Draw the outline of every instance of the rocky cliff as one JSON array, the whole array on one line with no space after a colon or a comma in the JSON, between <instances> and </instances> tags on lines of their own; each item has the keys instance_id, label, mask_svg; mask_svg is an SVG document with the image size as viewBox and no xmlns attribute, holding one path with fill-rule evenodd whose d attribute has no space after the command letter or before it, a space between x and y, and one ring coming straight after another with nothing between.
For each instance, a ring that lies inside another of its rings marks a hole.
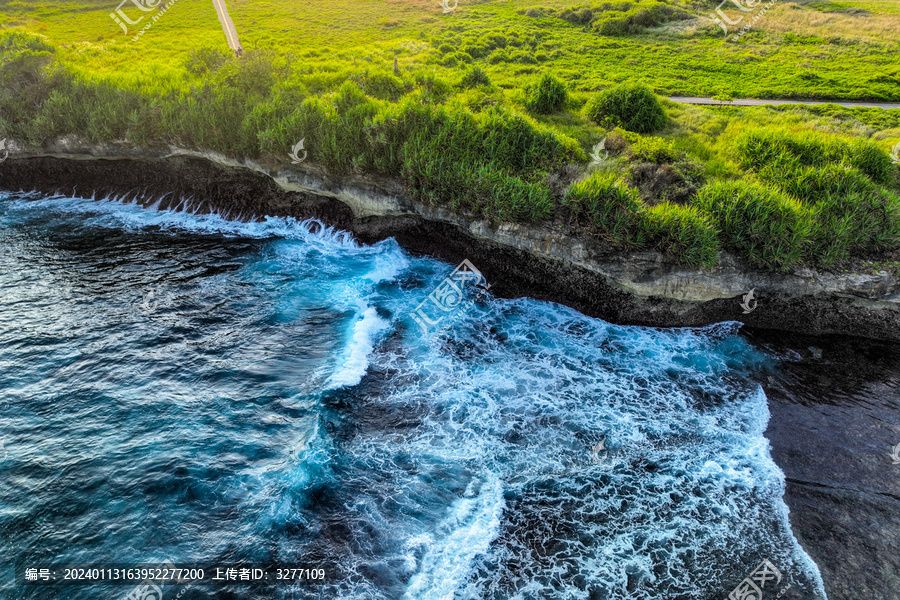
<instances>
[{"instance_id":1,"label":"rocky cliff","mask_svg":"<svg viewBox=\"0 0 900 600\"><path fill-rule=\"evenodd\" d=\"M287 158L237 161L218 155L170 147L136 148L127 144L91 145L69 135L46 145L42 152L27 151L11 143L10 156L0 166L0 189L32 191L101 198L114 197L147 205L204 212L215 211L233 218L248 219L271 215L313 218L354 233L363 243L393 237L411 252L425 253L457 263L467 257L485 274L496 294L509 297L523 295L567 304L585 313L618 323L657 326L696 326L722 321L740 321L751 327L817 334L845 334L900 341L900 281L886 270L875 274L830 273L804 268L785 273L754 270L725 252L714 269L687 268L656 252L624 252L558 224L540 226L489 222L476 216L418 202L396 181L356 175L333 176L311 163L292 164ZM741 306L742 295L754 290L755 309L748 313Z\"/></svg>"}]
</instances>

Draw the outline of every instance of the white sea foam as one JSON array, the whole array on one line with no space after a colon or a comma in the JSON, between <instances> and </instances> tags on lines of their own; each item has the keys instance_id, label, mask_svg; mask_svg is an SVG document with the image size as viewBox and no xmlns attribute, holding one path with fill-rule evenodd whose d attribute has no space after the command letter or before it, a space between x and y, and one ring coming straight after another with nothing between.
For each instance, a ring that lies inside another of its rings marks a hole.
<instances>
[{"instance_id":1,"label":"white sea foam","mask_svg":"<svg viewBox=\"0 0 900 600\"><path fill-rule=\"evenodd\" d=\"M455 597L457 592L467 584L472 571L472 564L477 556L486 554L500 527L504 505L502 483L493 475L487 480L479 483L480 489L474 492L475 482L471 483L464 497L458 499L449 507L447 516L437 528L437 539L431 543L415 575L411 580L404 595L404 600L450 600Z\"/></svg>"},{"instance_id":2,"label":"white sea foam","mask_svg":"<svg viewBox=\"0 0 900 600\"><path fill-rule=\"evenodd\" d=\"M277 238L326 241L331 244L353 247L358 245L349 233L326 226L316 219L299 220L294 218L265 216L260 220L238 220L227 218L220 212L202 213L183 210L189 199L183 199L173 208L162 210L158 208L162 199L145 207L134 202L122 202L116 196L98 200L73 197L56 196L25 200L14 200L9 203L11 210L42 210L62 214L67 213L87 216L86 224L102 227L139 231L151 228L164 231L218 234L251 238Z\"/></svg>"},{"instance_id":3,"label":"white sea foam","mask_svg":"<svg viewBox=\"0 0 900 600\"><path fill-rule=\"evenodd\" d=\"M727 594L733 570L744 574L756 564L746 564L761 551L792 576L804 576L815 589L821 579L795 540L767 524L784 519L783 476L772 460L763 434L770 414L760 387L734 377L734 366L766 362L736 337L733 323L697 330L657 330L612 326L558 306L526 300L500 302L460 317L441 344L427 343L411 331L406 338L411 358L388 352L373 355L381 370L395 370L402 385L388 384L369 400L397 413L426 405L426 419L416 428L355 441L350 451L373 470L394 474L390 497L416 514L423 510L422 492L437 481L453 484L445 473L471 472L470 482L497 479L510 499L496 505L470 497L454 501L440 520L416 526L384 516L383 535L396 539L399 554L411 569L406 600L483 597L586 599L596 592L611 600L663 598L687 594L696 597ZM590 448L602 438L609 452L599 461L592 460ZM391 457L399 455L412 466L397 470ZM499 522L488 518L496 507Z\"/></svg>"},{"instance_id":4,"label":"white sea foam","mask_svg":"<svg viewBox=\"0 0 900 600\"><path fill-rule=\"evenodd\" d=\"M365 374L369 364L369 357L375 346L377 336L387 327L387 323L379 317L375 308L369 307L363 311L361 318L354 323L348 344L343 354L337 370L329 380L329 389L357 385Z\"/></svg>"}]
</instances>

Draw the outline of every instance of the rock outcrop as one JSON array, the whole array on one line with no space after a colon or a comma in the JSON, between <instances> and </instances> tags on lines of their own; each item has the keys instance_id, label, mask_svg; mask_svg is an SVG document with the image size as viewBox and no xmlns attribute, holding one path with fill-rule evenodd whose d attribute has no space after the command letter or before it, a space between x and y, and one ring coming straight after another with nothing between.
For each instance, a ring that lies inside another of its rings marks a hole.
<instances>
[{"instance_id":1,"label":"rock outcrop","mask_svg":"<svg viewBox=\"0 0 900 600\"><path fill-rule=\"evenodd\" d=\"M168 147L138 148L125 144L91 145L69 135L46 145L42 152L26 151L12 144L9 159L0 165L0 189L34 191L101 198L117 197L145 204L204 212L214 211L242 220L268 215L319 219L327 224L351 231L364 243L392 237L411 252L425 253L457 263L466 257L486 275L495 294L508 297L523 295L566 304L585 313L618 323L654 326L697 326L723 321L740 321L751 327L816 334L842 334L900 341L900 280L887 271L870 274L831 273L802 268L785 274L753 269L725 252L714 269L688 268L657 252L624 252L561 225L529 225L489 222L478 216L417 202L398 181L355 175L333 176L312 163L291 164L288 158L238 161L218 155ZM753 290L755 301L751 313L742 308L742 296Z\"/></svg>"}]
</instances>

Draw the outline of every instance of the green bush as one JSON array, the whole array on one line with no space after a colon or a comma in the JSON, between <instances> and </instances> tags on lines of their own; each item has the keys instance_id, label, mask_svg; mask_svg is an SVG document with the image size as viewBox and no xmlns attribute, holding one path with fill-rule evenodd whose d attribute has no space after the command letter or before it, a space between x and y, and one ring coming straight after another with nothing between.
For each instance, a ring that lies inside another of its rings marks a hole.
<instances>
[{"instance_id":1,"label":"green bush","mask_svg":"<svg viewBox=\"0 0 900 600\"><path fill-rule=\"evenodd\" d=\"M147 99L135 93L126 92L107 82L90 83L78 78L71 78L59 82L42 106L42 115L36 124L39 137L43 139L62 133L76 133L91 142L128 139L137 137L140 142L148 127L157 121L151 116L151 106ZM142 128L142 123L148 123Z\"/></svg>"},{"instance_id":2,"label":"green bush","mask_svg":"<svg viewBox=\"0 0 900 600\"><path fill-rule=\"evenodd\" d=\"M246 97L248 103L252 103L269 95L270 91L277 82L282 81L288 77L290 71L283 59L270 51L258 50L250 50L244 54L240 60L229 60L220 67L211 80L212 84L217 87L228 87L236 90Z\"/></svg>"},{"instance_id":3,"label":"green bush","mask_svg":"<svg viewBox=\"0 0 900 600\"><path fill-rule=\"evenodd\" d=\"M798 135L775 130L754 130L742 134L736 141L737 155L740 163L746 168L759 171L767 167L773 170L783 169L794 170L800 166L819 167L843 162L857 169L877 183L888 183L891 179L893 170L889 154L869 140L860 140L849 143L837 137L829 137L809 133Z\"/></svg>"},{"instance_id":4,"label":"green bush","mask_svg":"<svg viewBox=\"0 0 900 600\"><path fill-rule=\"evenodd\" d=\"M719 229L722 240L727 247L738 252L756 267L785 270L799 263L803 258L810 234L810 215L802 205L785 195L759 184L743 181L720 181L709 184L702 188L693 201L693 205L711 217L714 225Z\"/></svg>"},{"instance_id":5,"label":"green bush","mask_svg":"<svg viewBox=\"0 0 900 600\"><path fill-rule=\"evenodd\" d=\"M593 28L602 35L615 36L624 36L640 33L649 28L655 27L672 21L692 18L685 11L668 5L662 2L658 2L649 6L637 6L621 16L611 16L605 19L597 19L593 24Z\"/></svg>"},{"instance_id":6,"label":"green bush","mask_svg":"<svg viewBox=\"0 0 900 600\"><path fill-rule=\"evenodd\" d=\"M454 67L460 64L469 64L473 62L473 57L467 53L463 52L454 52L446 55L440 64L449 67Z\"/></svg>"},{"instance_id":7,"label":"green bush","mask_svg":"<svg viewBox=\"0 0 900 600\"><path fill-rule=\"evenodd\" d=\"M662 129L667 123L667 117L656 95L646 85L635 83L624 83L596 95L588 102L587 113L590 119L601 125L618 125L629 131L640 133L650 133Z\"/></svg>"},{"instance_id":8,"label":"green bush","mask_svg":"<svg viewBox=\"0 0 900 600\"><path fill-rule=\"evenodd\" d=\"M811 135L799 136L771 130L753 130L740 135L736 141L737 157L743 167L758 171L766 167L794 169L801 165L812 166L821 166L841 160L843 149L836 139L824 140Z\"/></svg>"},{"instance_id":9,"label":"green bush","mask_svg":"<svg viewBox=\"0 0 900 600\"><path fill-rule=\"evenodd\" d=\"M372 73L361 79L360 83L365 94L374 98L395 102L401 98L407 91L403 81L399 78L392 74L381 72Z\"/></svg>"},{"instance_id":10,"label":"green bush","mask_svg":"<svg viewBox=\"0 0 900 600\"><path fill-rule=\"evenodd\" d=\"M809 261L822 265L829 265L852 256L891 249L900 244L900 218L896 193L878 184L893 178L889 155L869 141L847 142L839 138L812 134L802 136L776 131L750 131L737 139L738 160L746 167L757 172L760 179L801 201L808 207L811 219L809 253Z\"/></svg>"},{"instance_id":11,"label":"green bush","mask_svg":"<svg viewBox=\"0 0 900 600\"><path fill-rule=\"evenodd\" d=\"M889 154L883 150L875 143L870 140L857 140L847 145L845 155L849 163L877 183L889 183L892 179L895 169Z\"/></svg>"},{"instance_id":12,"label":"green bush","mask_svg":"<svg viewBox=\"0 0 900 600\"><path fill-rule=\"evenodd\" d=\"M564 83L550 74L544 74L536 85L529 87L526 94L526 107L528 111L537 114L550 114L558 112L564 109L568 100L568 92Z\"/></svg>"},{"instance_id":13,"label":"green bush","mask_svg":"<svg viewBox=\"0 0 900 600\"><path fill-rule=\"evenodd\" d=\"M822 198L811 209L813 218L811 256L818 264L827 266L855 255L883 251L895 248L900 244L900 198L894 193L885 191L881 193L853 191L844 194L828 195Z\"/></svg>"},{"instance_id":14,"label":"green bush","mask_svg":"<svg viewBox=\"0 0 900 600\"><path fill-rule=\"evenodd\" d=\"M665 139L651 136L640 138L631 145L630 150L633 160L640 162L647 162L659 164L669 163L673 163L683 158L683 154L675 149L673 143Z\"/></svg>"},{"instance_id":15,"label":"green bush","mask_svg":"<svg viewBox=\"0 0 900 600\"><path fill-rule=\"evenodd\" d=\"M890 249L900 243L900 218L898 214L896 194L875 182L890 181L892 176L889 155L869 141L848 143L838 138L813 135L798 136L780 132L753 131L743 135L737 141L738 159L747 167L756 171L761 179L807 204L811 215L811 242L809 248L809 261L826 266L853 256Z\"/></svg>"},{"instance_id":16,"label":"green bush","mask_svg":"<svg viewBox=\"0 0 900 600\"><path fill-rule=\"evenodd\" d=\"M764 181L774 184L783 191L806 203L814 203L828 196L841 196L853 193L876 193L877 186L858 170L838 164L827 164L819 166L795 166L791 168L784 166L767 166L759 171L759 177Z\"/></svg>"},{"instance_id":17,"label":"green bush","mask_svg":"<svg viewBox=\"0 0 900 600\"><path fill-rule=\"evenodd\" d=\"M486 73L478 66L470 68L463 77L460 83L460 87L466 89L484 86L489 86L491 83Z\"/></svg>"},{"instance_id":18,"label":"green bush","mask_svg":"<svg viewBox=\"0 0 900 600\"><path fill-rule=\"evenodd\" d=\"M42 37L14 30L0 31L0 130L7 135L35 143L43 142L43 134L37 131L34 121L55 87L71 80L70 76L60 73L53 74L48 67L54 62L55 48L46 42Z\"/></svg>"},{"instance_id":19,"label":"green bush","mask_svg":"<svg viewBox=\"0 0 900 600\"><path fill-rule=\"evenodd\" d=\"M520 64L524 64L535 65L539 63L532 52L521 50L517 50L508 54L511 62L515 62Z\"/></svg>"},{"instance_id":20,"label":"green bush","mask_svg":"<svg viewBox=\"0 0 900 600\"><path fill-rule=\"evenodd\" d=\"M658 251L670 254L686 265L711 267L716 264L719 248L718 233L708 217L704 215L694 207L677 205L666 202L646 209L641 216L640 225L645 231L646 238Z\"/></svg>"},{"instance_id":21,"label":"green bush","mask_svg":"<svg viewBox=\"0 0 900 600\"><path fill-rule=\"evenodd\" d=\"M453 93L453 89L450 84L433 73L420 74L415 77L416 84L422 91L422 101L429 103L442 103Z\"/></svg>"},{"instance_id":22,"label":"green bush","mask_svg":"<svg viewBox=\"0 0 900 600\"><path fill-rule=\"evenodd\" d=\"M589 177L570 186L564 198L564 203L568 208L573 222L588 229L592 233L617 243L640 245L638 222L643 207L637 191L631 188L614 173L598 172Z\"/></svg>"},{"instance_id":23,"label":"green bush","mask_svg":"<svg viewBox=\"0 0 900 600\"><path fill-rule=\"evenodd\" d=\"M416 197L432 204L464 209L500 221L514 221L535 222L548 219L552 209L549 188L539 183L529 182L500 168L494 163L480 164L457 159L456 155L465 144L454 135L455 126L449 122L429 134L416 132L404 147L404 167L407 181Z\"/></svg>"},{"instance_id":24,"label":"green bush","mask_svg":"<svg viewBox=\"0 0 900 600\"><path fill-rule=\"evenodd\" d=\"M486 57L491 54L491 49L487 48L487 47L475 44L467 44L460 47L460 51L469 55L474 59L481 59Z\"/></svg>"},{"instance_id":25,"label":"green bush","mask_svg":"<svg viewBox=\"0 0 900 600\"><path fill-rule=\"evenodd\" d=\"M217 72L232 56L217 48L201 47L190 50L186 64L187 70L195 75L202 76Z\"/></svg>"},{"instance_id":26,"label":"green bush","mask_svg":"<svg viewBox=\"0 0 900 600\"><path fill-rule=\"evenodd\" d=\"M497 64L505 62L511 62L511 58L508 52L504 49L499 49L491 53L487 60L489 64Z\"/></svg>"},{"instance_id":27,"label":"green bush","mask_svg":"<svg viewBox=\"0 0 900 600\"><path fill-rule=\"evenodd\" d=\"M508 44L508 40L507 36L501 33L496 32L487 34L481 37L481 45L489 50L493 50L497 49L506 48Z\"/></svg>"},{"instance_id":28,"label":"green bush","mask_svg":"<svg viewBox=\"0 0 900 600\"><path fill-rule=\"evenodd\" d=\"M585 8L577 10L569 8L560 10L558 17L574 25L587 25L593 18L593 13L591 9Z\"/></svg>"}]
</instances>

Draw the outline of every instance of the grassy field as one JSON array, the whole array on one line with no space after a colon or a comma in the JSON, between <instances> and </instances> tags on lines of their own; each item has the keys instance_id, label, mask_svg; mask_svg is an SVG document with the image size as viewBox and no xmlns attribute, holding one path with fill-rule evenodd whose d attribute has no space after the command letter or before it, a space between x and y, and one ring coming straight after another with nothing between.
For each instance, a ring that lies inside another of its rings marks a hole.
<instances>
[{"instance_id":1,"label":"grassy field","mask_svg":"<svg viewBox=\"0 0 900 600\"><path fill-rule=\"evenodd\" d=\"M310 158L336 173L373 173L402 179L419 199L477 213L497 221L557 222L624 248L659 248L692 265L713 265L720 249L732 250L760 268L785 269L802 263L837 268L854 258L890 260L900 243L900 174L887 153L900 139L900 111L835 107L713 108L676 105L654 95L680 95L900 101L900 2L804 0L759 3L751 30L725 32L709 17L720 3L710 0L576 2L571 0L463 1L446 14L437 0L229 0L228 5L246 51L239 60L230 55L210 0L167 0L144 14L129 0L122 10L133 18L147 16L126 35L110 16L118 4L108 0L0 1L0 136L37 146L53 137L73 132L93 141L169 142L244 157L285 154L303 138ZM136 33L166 4L165 11L137 38Z\"/></svg>"}]
</instances>

